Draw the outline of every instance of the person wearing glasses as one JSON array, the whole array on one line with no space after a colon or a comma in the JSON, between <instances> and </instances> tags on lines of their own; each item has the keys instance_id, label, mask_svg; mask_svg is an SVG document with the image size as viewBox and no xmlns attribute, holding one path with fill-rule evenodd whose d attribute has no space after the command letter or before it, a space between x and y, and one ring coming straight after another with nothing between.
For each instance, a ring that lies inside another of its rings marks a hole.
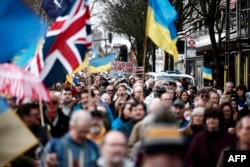
<instances>
[{"instance_id":1,"label":"person wearing glasses","mask_svg":"<svg viewBox=\"0 0 250 167\"><path fill-rule=\"evenodd\" d=\"M111 99L112 100L114 96L115 92L114 87L113 85L108 85L106 88L106 93L108 93L110 95Z\"/></svg>"},{"instance_id":2,"label":"person wearing glasses","mask_svg":"<svg viewBox=\"0 0 250 167\"><path fill-rule=\"evenodd\" d=\"M133 162L130 160L126 158L126 149L127 141L125 135L118 131L111 131L107 133L101 145L101 157L96 161L96 165L93 167L133 167L135 166Z\"/></svg>"}]
</instances>

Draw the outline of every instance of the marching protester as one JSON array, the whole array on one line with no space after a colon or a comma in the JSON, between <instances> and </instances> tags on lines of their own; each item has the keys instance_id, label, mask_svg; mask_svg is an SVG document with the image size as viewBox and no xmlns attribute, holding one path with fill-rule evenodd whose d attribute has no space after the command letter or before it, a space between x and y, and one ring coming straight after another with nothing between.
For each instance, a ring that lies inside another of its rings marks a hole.
<instances>
[{"instance_id":1,"label":"marching protester","mask_svg":"<svg viewBox=\"0 0 250 167\"><path fill-rule=\"evenodd\" d=\"M96 166L94 167L134 167L134 162L126 158L126 146L127 140L124 134L118 131L111 131L107 133L101 145L100 149L101 153L101 157L96 161Z\"/></svg>"},{"instance_id":2,"label":"marching protester","mask_svg":"<svg viewBox=\"0 0 250 167\"><path fill-rule=\"evenodd\" d=\"M60 167L81 166L79 167L88 166L93 166L95 161L99 158L99 150L97 145L91 140L87 139L87 134L91 127L91 115L86 111L82 110L78 110L73 113L70 120L69 125L70 125L69 132L59 139L52 140L47 144L42 157L41 162L41 167L52 167L56 166Z\"/></svg>"},{"instance_id":3,"label":"marching protester","mask_svg":"<svg viewBox=\"0 0 250 167\"><path fill-rule=\"evenodd\" d=\"M148 48L145 47L145 59L141 58L144 46L140 44L143 38L138 39L130 35L131 49L124 45L118 47L112 40L112 32L100 39L96 39L99 33L91 29L90 17L91 15L88 0L62 1L48 1L42 0L38 8L47 6L52 12L45 11L49 15L54 12L62 12L48 22L49 27L35 15L31 14L28 8L18 0L13 0L13 4L8 1L0 1L0 12L1 22L0 35L0 127L1 131L0 166L19 167L189 167L223 167L224 150L239 151L250 151L250 96L248 80L248 62L249 54L242 54L242 61L237 59L237 64L244 62L244 77L234 78L224 81L224 89L219 84L220 70L217 69L218 62L208 64L205 60L205 51L199 51L199 56L203 55L203 64L179 61L178 49L175 44L179 37L173 25L163 25L176 23L176 19L166 21L161 17L170 16L173 12L169 1L151 0L146 2L149 6L149 11L154 12L149 15L150 24L147 23L147 35L156 46L149 43ZM12 15L5 15L5 11L17 12L22 11L10 26L4 23L11 21ZM154 59L155 55L163 55L165 67L155 63ZM157 44L149 31L162 32L153 36L158 37L161 44ZM205 70L205 64L209 66L216 65L216 71ZM102 41L105 40L105 49L101 48ZM179 69L169 72L170 68ZM172 68L173 60L177 63ZM109 10L107 13L117 14ZM171 39L166 41L170 33ZM92 42L98 40L98 45ZM191 63L193 67L185 65ZM163 49L160 53L157 48ZM217 80L211 76L216 75ZM169 32L166 37L164 32ZM17 44L19 49L14 49ZM216 54L221 54L217 49ZM45 13L41 9L40 14ZM1 28L6 29L3 33Z\"/></svg>"},{"instance_id":4,"label":"marching protester","mask_svg":"<svg viewBox=\"0 0 250 167\"><path fill-rule=\"evenodd\" d=\"M37 167L40 165L40 161L41 155L46 144L50 139L51 137L46 127L42 127L40 124L40 115L39 106L35 104L24 104L20 106L19 106L17 110L17 113L26 125L37 138L39 140L39 144L35 146L27 152L25 153L13 162L12 165L14 167L21 167L25 166L30 167Z\"/></svg>"}]
</instances>

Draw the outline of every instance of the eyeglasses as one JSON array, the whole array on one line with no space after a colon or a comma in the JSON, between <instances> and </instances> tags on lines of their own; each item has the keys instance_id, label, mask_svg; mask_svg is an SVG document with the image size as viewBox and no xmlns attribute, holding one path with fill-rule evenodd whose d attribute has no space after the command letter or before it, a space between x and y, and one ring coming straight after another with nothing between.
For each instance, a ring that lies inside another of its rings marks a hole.
<instances>
[{"instance_id":1,"label":"eyeglasses","mask_svg":"<svg viewBox=\"0 0 250 167\"><path fill-rule=\"evenodd\" d=\"M199 96L202 98L207 98L209 96L205 95L203 95L203 94Z\"/></svg>"}]
</instances>

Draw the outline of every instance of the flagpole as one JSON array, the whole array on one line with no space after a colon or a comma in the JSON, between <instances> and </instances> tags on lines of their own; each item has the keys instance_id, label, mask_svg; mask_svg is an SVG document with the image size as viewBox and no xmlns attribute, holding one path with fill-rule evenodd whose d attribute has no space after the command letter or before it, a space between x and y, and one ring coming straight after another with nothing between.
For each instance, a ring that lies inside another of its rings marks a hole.
<instances>
[{"instance_id":1,"label":"flagpole","mask_svg":"<svg viewBox=\"0 0 250 167\"><path fill-rule=\"evenodd\" d=\"M45 124L44 122L44 118L43 109L42 100L39 100L39 104L40 114L41 119L40 117L41 121L41 124L43 128Z\"/></svg>"},{"instance_id":2,"label":"flagpole","mask_svg":"<svg viewBox=\"0 0 250 167\"><path fill-rule=\"evenodd\" d=\"M143 72L143 77L142 78L144 83L145 79L146 65L147 50L147 43L148 39L147 41L147 36L145 36L144 43L144 49L143 62L144 71Z\"/></svg>"},{"instance_id":3,"label":"flagpole","mask_svg":"<svg viewBox=\"0 0 250 167\"><path fill-rule=\"evenodd\" d=\"M90 107L92 99L91 92L91 88L90 90L91 84L91 76L89 62L90 57L89 52L86 53L87 63L87 67L88 81L88 97L89 101L88 104Z\"/></svg>"}]
</instances>

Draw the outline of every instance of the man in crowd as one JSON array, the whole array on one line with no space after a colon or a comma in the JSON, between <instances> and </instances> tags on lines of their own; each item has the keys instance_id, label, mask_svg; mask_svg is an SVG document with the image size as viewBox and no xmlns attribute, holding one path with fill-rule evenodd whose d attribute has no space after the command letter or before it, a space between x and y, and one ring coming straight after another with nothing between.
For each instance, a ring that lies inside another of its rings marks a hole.
<instances>
[{"instance_id":1,"label":"man in crowd","mask_svg":"<svg viewBox=\"0 0 250 167\"><path fill-rule=\"evenodd\" d=\"M39 167L40 163L40 158L43 148L46 144L49 141L50 137L49 133L46 128L41 126L40 123L40 115L39 106L35 104L26 104L19 106L17 110L17 113L23 121L35 136L38 138L39 144L35 146L27 152L21 156L15 161L12 163L12 167Z\"/></svg>"},{"instance_id":2,"label":"man in crowd","mask_svg":"<svg viewBox=\"0 0 250 167\"><path fill-rule=\"evenodd\" d=\"M217 92L212 91L209 95L209 102L216 105L219 105L220 96L219 95Z\"/></svg>"},{"instance_id":3,"label":"man in crowd","mask_svg":"<svg viewBox=\"0 0 250 167\"><path fill-rule=\"evenodd\" d=\"M74 111L80 109L88 110L89 100L89 94L87 89L84 89L81 93L81 97L79 103L76 105L75 105L73 109Z\"/></svg>"},{"instance_id":4,"label":"man in crowd","mask_svg":"<svg viewBox=\"0 0 250 167\"><path fill-rule=\"evenodd\" d=\"M231 97L236 97L236 92L234 90L234 84L231 82L229 81L225 83L225 85L223 94L229 95Z\"/></svg>"},{"instance_id":5,"label":"man in crowd","mask_svg":"<svg viewBox=\"0 0 250 167\"><path fill-rule=\"evenodd\" d=\"M183 116L185 108L184 110L185 103L184 105L184 102L180 99L176 99L173 104L174 108L173 107L173 112L176 118L179 125L180 130L181 128L185 128L189 122L190 121L185 120L184 116Z\"/></svg>"},{"instance_id":6,"label":"man in crowd","mask_svg":"<svg viewBox=\"0 0 250 167\"><path fill-rule=\"evenodd\" d=\"M164 107L169 108L171 108L172 103L172 99L171 95L170 95L166 92L167 93L163 93L161 96L161 101Z\"/></svg>"},{"instance_id":7,"label":"man in crowd","mask_svg":"<svg viewBox=\"0 0 250 167\"><path fill-rule=\"evenodd\" d=\"M112 85L108 85L106 88L106 94L107 92L110 96L112 100L113 98L115 93L114 86Z\"/></svg>"},{"instance_id":8,"label":"man in crowd","mask_svg":"<svg viewBox=\"0 0 250 167\"><path fill-rule=\"evenodd\" d=\"M70 113L72 109L72 101L73 103L72 97L72 93L70 88L69 87L65 87L63 88L62 89L61 96L62 100L61 98L62 102L62 111L65 116L69 117Z\"/></svg>"},{"instance_id":9,"label":"man in crowd","mask_svg":"<svg viewBox=\"0 0 250 167\"><path fill-rule=\"evenodd\" d=\"M128 139L130 135L134 126L141 120L142 120L145 115L144 104L142 103L135 102L131 104L131 120L129 121L119 128L119 131L123 132Z\"/></svg>"},{"instance_id":10,"label":"man in crowd","mask_svg":"<svg viewBox=\"0 0 250 167\"><path fill-rule=\"evenodd\" d=\"M96 167L134 167L134 163L125 157L126 153L126 147L127 143L126 138L121 132L117 131L111 131L107 133L102 143L101 148L101 154L102 156L98 159L96 163Z\"/></svg>"},{"instance_id":11,"label":"man in crowd","mask_svg":"<svg viewBox=\"0 0 250 167\"><path fill-rule=\"evenodd\" d=\"M100 112L102 111L96 110L91 112L92 118L92 120L90 130L87 136L87 138L93 140L96 144L100 145L107 131L104 125L104 113Z\"/></svg>"},{"instance_id":12,"label":"man in crowd","mask_svg":"<svg viewBox=\"0 0 250 167\"><path fill-rule=\"evenodd\" d=\"M56 92L51 91L50 94L51 100L50 102L46 104L46 109L44 113L45 116L44 117L45 124L49 125L51 134L54 137L62 137L68 130L69 117L63 114L60 104L61 101L60 96L55 93Z\"/></svg>"},{"instance_id":13,"label":"man in crowd","mask_svg":"<svg viewBox=\"0 0 250 167\"><path fill-rule=\"evenodd\" d=\"M248 115L244 117L237 123L236 128L236 135L238 139L238 142L235 144L226 148L222 151L219 159L217 165L217 167L224 167L224 151L250 151L250 116Z\"/></svg>"},{"instance_id":14,"label":"man in crowd","mask_svg":"<svg viewBox=\"0 0 250 167\"><path fill-rule=\"evenodd\" d=\"M86 138L91 126L91 121L92 121L90 113L86 111L82 110L76 110L72 115L69 123L70 129L69 127L69 132L59 139L54 139L48 143L45 150L42 158L42 162L41 167L69 167L73 166L74 167L86 167L93 166L95 161L99 158L99 153L97 145L92 141Z\"/></svg>"}]
</instances>

